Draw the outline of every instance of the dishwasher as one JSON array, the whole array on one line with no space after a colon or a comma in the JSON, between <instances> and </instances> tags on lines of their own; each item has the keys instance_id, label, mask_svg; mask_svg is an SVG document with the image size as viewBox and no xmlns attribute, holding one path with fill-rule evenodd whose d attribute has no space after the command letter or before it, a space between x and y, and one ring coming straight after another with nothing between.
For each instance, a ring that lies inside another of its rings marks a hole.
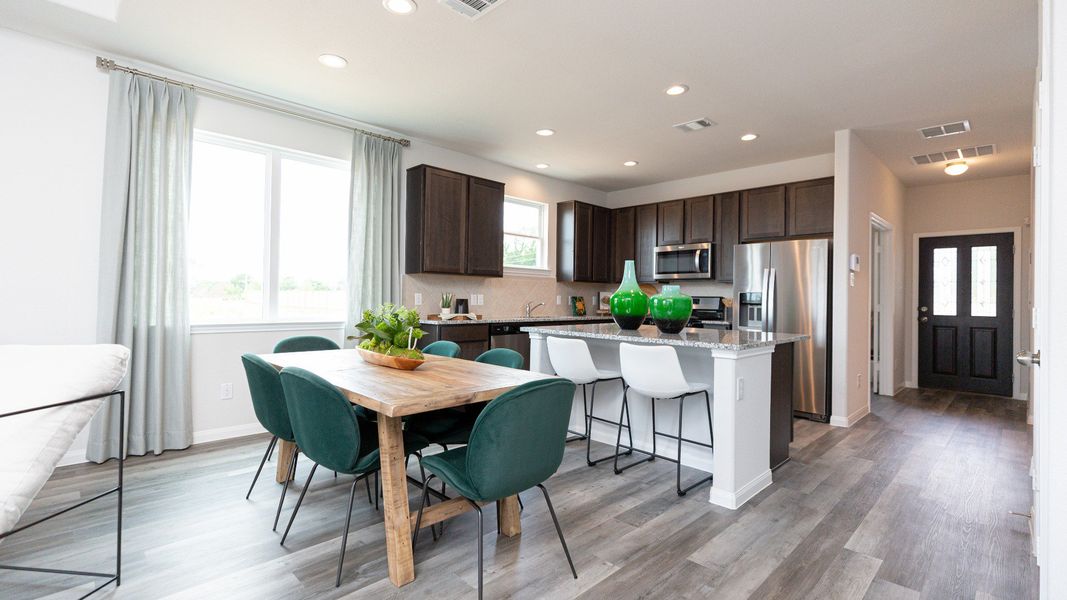
<instances>
[{"instance_id":1,"label":"dishwasher","mask_svg":"<svg viewBox=\"0 0 1067 600\"><path fill-rule=\"evenodd\" d=\"M524 362L524 368L528 370L530 361L530 343L529 334L520 331L522 325L516 324L491 324L489 328L490 342L490 348L507 348L518 352L523 356Z\"/></svg>"}]
</instances>

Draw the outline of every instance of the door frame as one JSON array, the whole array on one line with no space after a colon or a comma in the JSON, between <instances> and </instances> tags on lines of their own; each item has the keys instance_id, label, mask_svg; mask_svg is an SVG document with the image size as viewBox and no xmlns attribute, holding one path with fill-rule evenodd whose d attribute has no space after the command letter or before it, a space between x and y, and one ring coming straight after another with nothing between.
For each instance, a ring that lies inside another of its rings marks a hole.
<instances>
[{"instance_id":1,"label":"door frame","mask_svg":"<svg viewBox=\"0 0 1067 600\"><path fill-rule=\"evenodd\" d=\"M881 300L882 306L878 326L880 338L879 351L879 364L876 393L880 395L894 396L897 391L894 379L895 365L894 355L895 333L894 325L896 309L896 295L890 292L896 285L896 276L894 268L893 224L872 211L870 217L870 236L873 243L874 231L878 231L880 238L880 252L877 272L880 277ZM868 316L872 311L874 299L869 293L868 304ZM872 278L876 271L874 267L874 256L871 260ZM872 342L868 338L868 348ZM867 378L871 380L871 372Z\"/></svg>"},{"instance_id":2,"label":"door frame","mask_svg":"<svg viewBox=\"0 0 1067 600\"><path fill-rule=\"evenodd\" d=\"M919 278L920 260L919 251L920 239L924 238L1002 233L1013 233L1013 303L1012 326L1012 352L1013 356L1022 350L1021 341L1021 320L1019 310L1022 301L1021 278L1023 241L1021 227L996 227L988 228L915 233L913 237L912 259L912 275L911 279L912 291L910 319L909 329L912 333L911 356L910 363L913 380L909 382L909 387L918 387L919 337L917 316L919 304ZM1021 387L1021 366L1013 361L1012 370L1013 377L1012 390L1012 398L1026 401L1029 393Z\"/></svg>"}]
</instances>

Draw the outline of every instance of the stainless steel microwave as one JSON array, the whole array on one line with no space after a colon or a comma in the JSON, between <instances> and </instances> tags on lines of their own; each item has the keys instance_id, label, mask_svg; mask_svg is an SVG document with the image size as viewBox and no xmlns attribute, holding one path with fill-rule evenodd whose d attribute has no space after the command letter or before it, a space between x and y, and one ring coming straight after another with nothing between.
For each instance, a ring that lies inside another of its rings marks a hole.
<instances>
[{"instance_id":1,"label":"stainless steel microwave","mask_svg":"<svg viewBox=\"0 0 1067 600\"><path fill-rule=\"evenodd\" d=\"M655 260L654 279L659 280L686 279L712 279L712 243L697 243L693 244L662 246L655 247Z\"/></svg>"}]
</instances>

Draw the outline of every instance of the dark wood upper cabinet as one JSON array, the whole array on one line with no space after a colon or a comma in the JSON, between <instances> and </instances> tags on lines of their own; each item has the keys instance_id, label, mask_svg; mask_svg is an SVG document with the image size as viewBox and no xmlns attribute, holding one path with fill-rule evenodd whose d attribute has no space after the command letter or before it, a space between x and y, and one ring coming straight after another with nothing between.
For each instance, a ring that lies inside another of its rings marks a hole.
<instances>
[{"instance_id":1,"label":"dark wood upper cabinet","mask_svg":"<svg viewBox=\"0 0 1067 600\"><path fill-rule=\"evenodd\" d=\"M787 184L787 211L786 228L788 236L803 236L831 234L833 230L834 210L834 178L826 178L816 180Z\"/></svg>"},{"instance_id":2,"label":"dark wood upper cabinet","mask_svg":"<svg viewBox=\"0 0 1067 600\"><path fill-rule=\"evenodd\" d=\"M606 283L612 281L612 213L610 209L598 206L593 206L593 229L591 239L592 271L592 281Z\"/></svg>"},{"instance_id":3,"label":"dark wood upper cabinet","mask_svg":"<svg viewBox=\"0 0 1067 600\"><path fill-rule=\"evenodd\" d=\"M714 196L714 219L715 243L713 251L715 263L714 279L718 281L733 282L734 246L739 243L739 192L732 192Z\"/></svg>"},{"instance_id":4,"label":"dark wood upper cabinet","mask_svg":"<svg viewBox=\"0 0 1067 600\"><path fill-rule=\"evenodd\" d=\"M635 207L636 247L635 251L637 279L641 282L653 282L655 271L655 248L657 244L658 218L658 204L647 204Z\"/></svg>"},{"instance_id":5,"label":"dark wood upper cabinet","mask_svg":"<svg viewBox=\"0 0 1067 600\"><path fill-rule=\"evenodd\" d=\"M621 281L626 260L636 260L636 207L625 207L613 211L612 222L612 281Z\"/></svg>"},{"instance_id":6,"label":"dark wood upper cabinet","mask_svg":"<svg viewBox=\"0 0 1067 600\"><path fill-rule=\"evenodd\" d=\"M406 222L406 273L424 272L502 276L502 240L504 184L471 177L467 175L426 165L419 165L408 170Z\"/></svg>"},{"instance_id":7,"label":"dark wood upper cabinet","mask_svg":"<svg viewBox=\"0 0 1067 600\"><path fill-rule=\"evenodd\" d=\"M659 203L657 246L685 244L685 200L680 200Z\"/></svg>"},{"instance_id":8,"label":"dark wood upper cabinet","mask_svg":"<svg viewBox=\"0 0 1067 600\"><path fill-rule=\"evenodd\" d=\"M779 238L786 236L786 185L780 185L744 191L741 196L740 207L740 238L742 242Z\"/></svg>"},{"instance_id":9,"label":"dark wood upper cabinet","mask_svg":"<svg viewBox=\"0 0 1067 600\"><path fill-rule=\"evenodd\" d=\"M471 275L494 276L499 277L503 275L503 232L504 184L471 176L469 180L468 197L468 236L466 273Z\"/></svg>"},{"instance_id":10,"label":"dark wood upper cabinet","mask_svg":"<svg viewBox=\"0 0 1067 600\"><path fill-rule=\"evenodd\" d=\"M609 282L611 278L612 244L612 217L610 209L575 201L568 201L557 204L557 280L562 281L595 282Z\"/></svg>"},{"instance_id":11,"label":"dark wood upper cabinet","mask_svg":"<svg viewBox=\"0 0 1067 600\"><path fill-rule=\"evenodd\" d=\"M712 195L685 199L684 221L685 227L685 244L693 243L712 242L714 237L714 209Z\"/></svg>"}]
</instances>

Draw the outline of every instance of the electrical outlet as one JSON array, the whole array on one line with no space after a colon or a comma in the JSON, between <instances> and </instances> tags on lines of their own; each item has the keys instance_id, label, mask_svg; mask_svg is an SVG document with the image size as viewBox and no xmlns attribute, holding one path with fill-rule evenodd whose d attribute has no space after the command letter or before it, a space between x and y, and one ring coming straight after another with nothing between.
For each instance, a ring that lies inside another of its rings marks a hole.
<instances>
[{"instance_id":1,"label":"electrical outlet","mask_svg":"<svg viewBox=\"0 0 1067 600\"><path fill-rule=\"evenodd\" d=\"M557 295L556 298L556 303L557 305L561 305L562 303L561 295Z\"/></svg>"},{"instance_id":2,"label":"electrical outlet","mask_svg":"<svg viewBox=\"0 0 1067 600\"><path fill-rule=\"evenodd\" d=\"M417 307L418 306L422 305L423 300L422 295L421 293L415 293L414 296L414 303Z\"/></svg>"},{"instance_id":3,"label":"electrical outlet","mask_svg":"<svg viewBox=\"0 0 1067 600\"><path fill-rule=\"evenodd\" d=\"M855 287L856 280L855 273L850 271L849 276L849 286L851 287Z\"/></svg>"},{"instance_id":4,"label":"electrical outlet","mask_svg":"<svg viewBox=\"0 0 1067 600\"><path fill-rule=\"evenodd\" d=\"M738 403L744 399L744 378L738 378L736 381L736 394Z\"/></svg>"},{"instance_id":5,"label":"electrical outlet","mask_svg":"<svg viewBox=\"0 0 1067 600\"><path fill-rule=\"evenodd\" d=\"M233 398L233 383L224 383L220 385L219 396L221 400L227 400Z\"/></svg>"}]
</instances>

